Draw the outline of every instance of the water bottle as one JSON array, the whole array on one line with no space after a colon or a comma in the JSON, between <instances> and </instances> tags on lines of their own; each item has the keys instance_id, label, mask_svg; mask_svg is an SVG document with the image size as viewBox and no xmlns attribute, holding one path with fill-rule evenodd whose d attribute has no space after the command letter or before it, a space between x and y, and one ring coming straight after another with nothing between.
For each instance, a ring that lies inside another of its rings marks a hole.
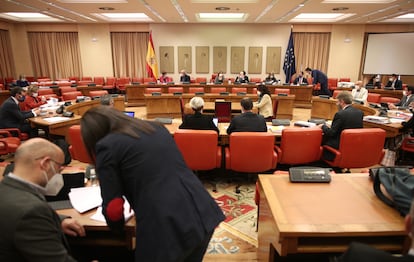
<instances>
[{"instance_id":1,"label":"water bottle","mask_svg":"<svg viewBox=\"0 0 414 262\"><path fill-rule=\"evenodd\" d=\"M91 186L97 186L98 184L98 179L96 173L95 168L92 168L90 171L90 176L89 181L90 179Z\"/></svg>"}]
</instances>

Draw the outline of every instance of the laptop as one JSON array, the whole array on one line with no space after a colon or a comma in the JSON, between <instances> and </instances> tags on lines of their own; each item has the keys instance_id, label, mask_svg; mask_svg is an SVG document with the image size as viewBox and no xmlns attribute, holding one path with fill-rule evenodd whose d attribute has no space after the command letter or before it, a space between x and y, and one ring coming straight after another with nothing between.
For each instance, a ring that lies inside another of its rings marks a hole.
<instances>
[{"instance_id":1,"label":"laptop","mask_svg":"<svg viewBox=\"0 0 414 262\"><path fill-rule=\"evenodd\" d=\"M388 103L382 102L380 103L381 107L382 107L388 110L389 110L389 108Z\"/></svg>"},{"instance_id":2,"label":"laptop","mask_svg":"<svg viewBox=\"0 0 414 262\"><path fill-rule=\"evenodd\" d=\"M85 172L80 172L78 173L66 173L62 174L64 182L64 186L63 187L56 196L45 196L46 199L48 203L54 210L65 209L73 208L71 204L69 199L69 195L68 195L71 190L71 188L75 188L84 187Z\"/></svg>"},{"instance_id":3,"label":"laptop","mask_svg":"<svg viewBox=\"0 0 414 262\"><path fill-rule=\"evenodd\" d=\"M133 111L123 111L124 114L131 117L135 117L135 112Z\"/></svg>"},{"instance_id":4,"label":"laptop","mask_svg":"<svg viewBox=\"0 0 414 262\"><path fill-rule=\"evenodd\" d=\"M330 168L308 167L292 167L294 168L289 168L289 176L290 182L295 183L329 183L331 182L331 178L330 174L329 174L331 170Z\"/></svg>"}]
</instances>

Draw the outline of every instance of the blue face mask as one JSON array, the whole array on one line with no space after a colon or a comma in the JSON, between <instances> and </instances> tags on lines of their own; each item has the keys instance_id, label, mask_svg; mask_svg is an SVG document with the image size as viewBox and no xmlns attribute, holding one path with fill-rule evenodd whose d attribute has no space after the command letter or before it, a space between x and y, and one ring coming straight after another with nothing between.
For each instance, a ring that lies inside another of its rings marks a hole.
<instances>
[{"instance_id":1,"label":"blue face mask","mask_svg":"<svg viewBox=\"0 0 414 262\"><path fill-rule=\"evenodd\" d=\"M23 102L25 100L25 96L24 95L20 95L22 96L17 99L19 102Z\"/></svg>"}]
</instances>

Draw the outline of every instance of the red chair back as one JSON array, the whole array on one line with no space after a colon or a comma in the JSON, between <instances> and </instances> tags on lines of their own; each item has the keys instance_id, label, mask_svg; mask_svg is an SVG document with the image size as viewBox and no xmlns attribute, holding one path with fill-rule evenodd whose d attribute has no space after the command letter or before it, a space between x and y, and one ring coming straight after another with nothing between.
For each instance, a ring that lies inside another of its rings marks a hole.
<instances>
[{"instance_id":1,"label":"red chair back","mask_svg":"<svg viewBox=\"0 0 414 262\"><path fill-rule=\"evenodd\" d=\"M380 103L380 99L381 95L380 94L372 93L368 93L367 100L367 102L372 103Z\"/></svg>"},{"instance_id":2,"label":"red chair back","mask_svg":"<svg viewBox=\"0 0 414 262\"><path fill-rule=\"evenodd\" d=\"M92 161L87 152L81 135L81 126L79 125L72 125L68 130L68 135L70 143L69 149L72 159L77 160L84 163L92 163Z\"/></svg>"}]
</instances>

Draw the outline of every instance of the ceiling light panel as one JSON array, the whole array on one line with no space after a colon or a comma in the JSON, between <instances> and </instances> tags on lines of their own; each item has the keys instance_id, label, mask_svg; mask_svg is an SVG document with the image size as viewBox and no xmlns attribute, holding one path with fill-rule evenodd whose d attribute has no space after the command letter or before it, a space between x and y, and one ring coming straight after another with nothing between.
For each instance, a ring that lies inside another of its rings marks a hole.
<instances>
[{"instance_id":1,"label":"ceiling light panel","mask_svg":"<svg viewBox=\"0 0 414 262\"><path fill-rule=\"evenodd\" d=\"M336 22L345 19L354 15L355 14L346 13L348 14L340 13L301 13L289 21L292 22Z\"/></svg>"},{"instance_id":2,"label":"ceiling light panel","mask_svg":"<svg viewBox=\"0 0 414 262\"><path fill-rule=\"evenodd\" d=\"M0 17L2 17L6 19L23 22L61 22L62 20L40 13L32 12L9 12L7 13L0 13Z\"/></svg>"},{"instance_id":3,"label":"ceiling light panel","mask_svg":"<svg viewBox=\"0 0 414 262\"><path fill-rule=\"evenodd\" d=\"M247 16L247 14L243 13L200 13L196 15L197 20L201 22L242 22L246 20Z\"/></svg>"},{"instance_id":4,"label":"ceiling light panel","mask_svg":"<svg viewBox=\"0 0 414 262\"><path fill-rule=\"evenodd\" d=\"M248 3L256 3L259 1L257 0L193 0L190 2L194 3L198 3L215 4L224 4L241 3L239 4Z\"/></svg>"},{"instance_id":5,"label":"ceiling light panel","mask_svg":"<svg viewBox=\"0 0 414 262\"><path fill-rule=\"evenodd\" d=\"M334 4L385 4L394 2L397 0L325 0L321 2L323 3Z\"/></svg>"},{"instance_id":6,"label":"ceiling light panel","mask_svg":"<svg viewBox=\"0 0 414 262\"><path fill-rule=\"evenodd\" d=\"M86 4L95 3L103 4L114 3L128 3L128 1L126 0L58 0L59 2L66 3L82 3Z\"/></svg>"},{"instance_id":7,"label":"ceiling light panel","mask_svg":"<svg viewBox=\"0 0 414 262\"><path fill-rule=\"evenodd\" d=\"M153 21L153 20L143 13L94 13L95 16L108 21L115 22L149 22Z\"/></svg>"}]
</instances>

